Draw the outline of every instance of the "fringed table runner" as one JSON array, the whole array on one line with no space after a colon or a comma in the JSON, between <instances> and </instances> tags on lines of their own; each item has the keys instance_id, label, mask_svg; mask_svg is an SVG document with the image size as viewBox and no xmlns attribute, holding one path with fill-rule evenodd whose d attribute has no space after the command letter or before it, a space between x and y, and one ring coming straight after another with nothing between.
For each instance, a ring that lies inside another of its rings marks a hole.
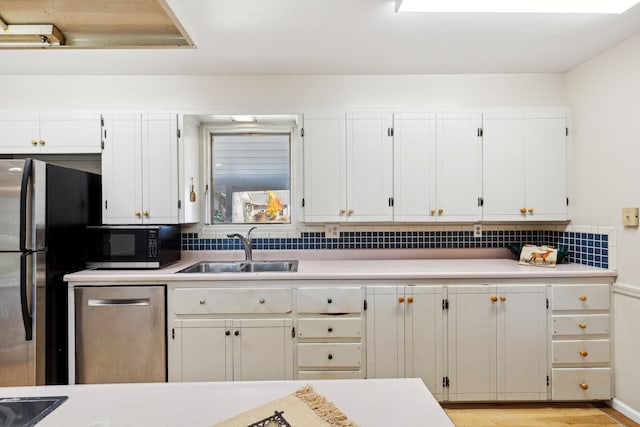
<instances>
[{"instance_id":1,"label":"fringed table runner","mask_svg":"<svg viewBox=\"0 0 640 427\"><path fill-rule=\"evenodd\" d=\"M348 420L347 416L340 411L336 406L314 390L312 386L308 385L298 390L292 394L270 402L214 425L214 427L279 427L283 426L300 427L358 427L358 425Z\"/></svg>"}]
</instances>

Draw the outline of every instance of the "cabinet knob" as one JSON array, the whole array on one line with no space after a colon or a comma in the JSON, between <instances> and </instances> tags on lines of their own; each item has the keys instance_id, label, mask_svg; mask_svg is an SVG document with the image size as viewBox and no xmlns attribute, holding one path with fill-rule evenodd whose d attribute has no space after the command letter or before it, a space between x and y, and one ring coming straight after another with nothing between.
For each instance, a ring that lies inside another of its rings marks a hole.
<instances>
[{"instance_id":1,"label":"cabinet knob","mask_svg":"<svg viewBox=\"0 0 640 427\"><path fill-rule=\"evenodd\" d=\"M583 323L581 323L578 325L581 329L585 329L587 328L587 324Z\"/></svg>"},{"instance_id":2,"label":"cabinet knob","mask_svg":"<svg viewBox=\"0 0 640 427\"><path fill-rule=\"evenodd\" d=\"M260 304L263 304L267 301L263 298L260 298L259 301Z\"/></svg>"},{"instance_id":3,"label":"cabinet knob","mask_svg":"<svg viewBox=\"0 0 640 427\"><path fill-rule=\"evenodd\" d=\"M438 209L438 214L441 215L443 214L443 209L441 208L442 209Z\"/></svg>"},{"instance_id":4,"label":"cabinet knob","mask_svg":"<svg viewBox=\"0 0 640 427\"><path fill-rule=\"evenodd\" d=\"M590 387L589 386L587 383L583 382L581 383L580 384L580 388L584 390L586 390Z\"/></svg>"},{"instance_id":5,"label":"cabinet knob","mask_svg":"<svg viewBox=\"0 0 640 427\"><path fill-rule=\"evenodd\" d=\"M520 211L523 215L524 214L526 213L526 207L525 209L524 207L520 209Z\"/></svg>"},{"instance_id":6,"label":"cabinet knob","mask_svg":"<svg viewBox=\"0 0 640 427\"><path fill-rule=\"evenodd\" d=\"M333 359L333 355L331 354L329 354L328 357L329 360L332 360Z\"/></svg>"},{"instance_id":7,"label":"cabinet knob","mask_svg":"<svg viewBox=\"0 0 640 427\"><path fill-rule=\"evenodd\" d=\"M135 211L134 214L135 216L139 217L141 215L140 211Z\"/></svg>"},{"instance_id":8,"label":"cabinet knob","mask_svg":"<svg viewBox=\"0 0 640 427\"><path fill-rule=\"evenodd\" d=\"M235 336L239 336L240 334L240 333L237 329L234 333Z\"/></svg>"},{"instance_id":9,"label":"cabinet knob","mask_svg":"<svg viewBox=\"0 0 640 427\"><path fill-rule=\"evenodd\" d=\"M41 145L45 145L45 141L43 140L39 140L39 144Z\"/></svg>"},{"instance_id":10,"label":"cabinet knob","mask_svg":"<svg viewBox=\"0 0 640 427\"><path fill-rule=\"evenodd\" d=\"M529 208L528 211L531 215L532 214L534 213L534 209L533 208Z\"/></svg>"},{"instance_id":11,"label":"cabinet knob","mask_svg":"<svg viewBox=\"0 0 640 427\"><path fill-rule=\"evenodd\" d=\"M38 141L36 140L31 140L31 144L33 145L37 145L38 143Z\"/></svg>"},{"instance_id":12,"label":"cabinet knob","mask_svg":"<svg viewBox=\"0 0 640 427\"><path fill-rule=\"evenodd\" d=\"M580 301L584 302L587 301L587 297L586 295L582 295L579 297Z\"/></svg>"},{"instance_id":13,"label":"cabinet knob","mask_svg":"<svg viewBox=\"0 0 640 427\"><path fill-rule=\"evenodd\" d=\"M507 300L506 296L500 296L500 300L503 302L505 302Z\"/></svg>"},{"instance_id":14,"label":"cabinet knob","mask_svg":"<svg viewBox=\"0 0 640 427\"><path fill-rule=\"evenodd\" d=\"M328 327L328 332L331 332L329 333L333 332L333 328L332 327Z\"/></svg>"},{"instance_id":15,"label":"cabinet knob","mask_svg":"<svg viewBox=\"0 0 640 427\"><path fill-rule=\"evenodd\" d=\"M347 212L346 211L345 209L341 209L340 212L341 215L343 215Z\"/></svg>"},{"instance_id":16,"label":"cabinet knob","mask_svg":"<svg viewBox=\"0 0 640 427\"><path fill-rule=\"evenodd\" d=\"M330 304L333 302L331 298L329 298L328 300L327 298L327 303Z\"/></svg>"},{"instance_id":17,"label":"cabinet knob","mask_svg":"<svg viewBox=\"0 0 640 427\"><path fill-rule=\"evenodd\" d=\"M353 209L349 209L348 214L348 215L352 215L354 214L354 210Z\"/></svg>"},{"instance_id":18,"label":"cabinet knob","mask_svg":"<svg viewBox=\"0 0 640 427\"><path fill-rule=\"evenodd\" d=\"M203 305L207 302L203 299L200 299L199 302L200 305Z\"/></svg>"},{"instance_id":19,"label":"cabinet knob","mask_svg":"<svg viewBox=\"0 0 640 427\"><path fill-rule=\"evenodd\" d=\"M225 330L225 335L228 336L230 336L230 332L228 329L226 332Z\"/></svg>"},{"instance_id":20,"label":"cabinet knob","mask_svg":"<svg viewBox=\"0 0 640 427\"><path fill-rule=\"evenodd\" d=\"M492 302L496 302L498 299L498 297L494 295L490 297L490 299Z\"/></svg>"},{"instance_id":21,"label":"cabinet knob","mask_svg":"<svg viewBox=\"0 0 640 427\"><path fill-rule=\"evenodd\" d=\"M413 297L408 297L407 300L408 303L413 303L414 300Z\"/></svg>"},{"instance_id":22,"label":"cabinet knob","mask_svg":"<svg viewBox=\"0 0 640 427\"><path fill-rule=\"evenodd\" d=\"M584 357L588 356L588 352L584 350L582 350L578 353L583 357Z\"/></svg>"},{"instance_id":23,"label":"cabinet knob","mask_svg":"<svg viewBox=\"0 0 640 427\"><path fill-rule=\"evenodd\" d=\"M404 303L405 299L403 296L399 296L401 297L398 297L398 302L400 303Z\"/></svg>"},{"instance_id":24,"label":"cabinet knob","mask_svg":"<svg viewBox=\"0 0 640 427\"><path fill-rule=\"evenodd\" d=\"M146 218L147 217L149 216L149 211L145 210L144 212L143 210L143 214Z\"/></svg>"},{"instance_id":25,"label":"cabinet knob","mask_svg":"<svg viewBox=\"0 0 640 427\"><path fill-rule=\"evenodd\" d=\"M435 215L436 211L436 209L431 209L431 214L434 215Z\"/></svg>"}]
</instances>

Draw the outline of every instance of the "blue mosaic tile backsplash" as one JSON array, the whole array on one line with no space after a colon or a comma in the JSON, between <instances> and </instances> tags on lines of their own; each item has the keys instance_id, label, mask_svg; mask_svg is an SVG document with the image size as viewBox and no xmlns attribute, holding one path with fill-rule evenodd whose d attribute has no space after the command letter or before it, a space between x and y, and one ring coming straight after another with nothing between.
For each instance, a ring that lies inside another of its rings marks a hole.
<instances>
[{"instance_id":1,"label":"blue mosaic tile backsplash","mask_svg":"<svg viewBox=\"0 0 640 427\"><path fill-rule=\"evenodd\" d=\"M326 249L410 249L473 248L505 248L513 244L527 243L541 245L551 245L557 247L567 247L569 254L566 261L597 267L608 268L609 262L609 254L608 235L603 234L535 230L515 230L513 231L485 231L480 238L473 237L473 231L422 231L394 232L384 231L342 232L339 239L326 239L323 232L303 232L300 238L253 238L252 244L253 250L303 250ZM219 239L199 238L197 233L182 233L182 250L242 250L241 242L237 239L223 238Z\"/></svg>"}]
</instances>

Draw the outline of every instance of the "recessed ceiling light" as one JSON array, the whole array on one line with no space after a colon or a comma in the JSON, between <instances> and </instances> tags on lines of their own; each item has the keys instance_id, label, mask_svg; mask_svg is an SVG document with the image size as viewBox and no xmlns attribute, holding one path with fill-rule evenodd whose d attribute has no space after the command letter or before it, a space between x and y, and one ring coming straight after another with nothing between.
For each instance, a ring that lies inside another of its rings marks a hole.
<instances>
[{"instance_id":1,"label":"recessed ceiling light","mask_svg":"<svg viewBox=\"0 0 640 427\"><path fill-rule=\"evenodd\" d=\"M640 0L396 0L396 12L465 13L543 13L606 14L620 14L637 4Z\"/></svg>"},{"instance_id":2,"label":"recessed ceiling light","mask_svg":"<svg viewBox=\"0 0 640 427\"><path fill-rule=\"evenodd\" d=\"M231 115L231 120L235 122L253 122L257 121L256 117L252 115Z\"/></svg>"}]
</instances>

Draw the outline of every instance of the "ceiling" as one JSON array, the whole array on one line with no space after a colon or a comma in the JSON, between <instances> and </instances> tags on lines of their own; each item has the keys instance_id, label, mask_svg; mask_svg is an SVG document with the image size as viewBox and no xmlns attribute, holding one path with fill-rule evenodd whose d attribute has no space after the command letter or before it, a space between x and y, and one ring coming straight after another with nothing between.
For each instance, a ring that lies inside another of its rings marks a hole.
<instances>
[{"instance_id":1,"label":"ceiling","mask_svg":"<svg viewBox=\"0 0 640 427\"><path fill-rule=\"evenodd\" d=\"M41 49L0 49L0 74L109 75L202 75L309 74L318 75L496 73L563 73L573 68L640 31L640 4L621 15L409 14L394 13L394 0L163 0L159 6L157 0L3 0L0 6L0 17L9 24L15 17L6 11L8 5L24 5L20 20L53 23L62 15L77 19L88 5L94 5L92 15L103 22L103 29L112 26L111 39L132 30L118 26L125 21L116 9L141 7L143 14L131 21L139 27L140 39L147 19L151 32L143 37L173 37L174 42L159 42L162 47L124 48L118 49L63 47ZM66 30L62 23L58 25L69 41L80 40L100 25L76 22ZM40 14L32 7L42 3L55 6ZM99 1L105 4L102 9L94 7ZM196 48L188 46L192 40Z\"/></svg>"}]
</instances>

